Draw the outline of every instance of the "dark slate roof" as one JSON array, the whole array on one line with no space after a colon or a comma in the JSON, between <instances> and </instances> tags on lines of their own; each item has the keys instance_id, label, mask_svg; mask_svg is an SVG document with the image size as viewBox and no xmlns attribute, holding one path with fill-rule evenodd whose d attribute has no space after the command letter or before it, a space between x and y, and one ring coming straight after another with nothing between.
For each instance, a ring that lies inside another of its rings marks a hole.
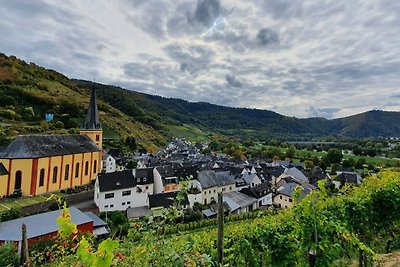
<instances>
[{"instance_id":1,"label":"dark slate roof","mask_svg":"<svg viewBox=\"0 0 400 267\"><path fill-rule=\"evenodd\" d=\"M56 221L61 213L60 209L55 211L53 211L30 216L8 221L2 222L0 224L0 240L17 241L22 240L21 226L25 223L27 230L27 239L42 236L49 233L58 232L59 226ZM72 224L80 225L94 221L84 213L80 211L74 207L69 207L69 211L71 215Z\"/></svg>"},{"instance_id":2,"label":"dark slate roof","mask_svg":"<svg viewBox=\"0 0 400 267\"><path fill-rule=\"evenodd\" d=\"M77 134L75 135L20 135L0 153L0 158L7 158L11 159L20 158L40 158L44 157L66 155L102 151L87 135L81 135Z\"/></svg>"},{"instance_id":3,"label":"dark slate roof","mask_svg":"<svg viewBox=\"0 0 400 267\"><path fill-rule=\"evenodd\" d=\"M4 163L0 163L0 176L3 175L8 175L9 173L3 164Z\"/></svg>"},{"instance_id":4,"label":"dark slate roof","mask_svg":"<svg viewBox=\"0 0 400 267\"><path fill-rule=\"evenodd\" d=\"M96 96L96 92L94 87L92 91L90 100L86 117L83 127L83 129L88 130L100 130L101 128L98 111L97 109Z\"/></svg>"},{"instance_id":5,"label":"dark slate roof","mask_svg":"<svg viewBox=\"0 0 400 267\"><path fill-rule=\"evenodd\" d=\"M262 183L250 188L244 188L240 190L240 192L249 196L254 197L258 199L272 192L271 185L269 182L264 182Z\"/></svg>"},{"instance_id":6,"label":"dark slate roof","mask_svg":"<svg viewBox=\"0 0 400 267\"><path fill-rule=\"evenodd\" d=\"M141 185L145 184L149 184L154 183L154 181L153 168L144 168L140 169L136 169L134 173L135 178L137 182L137 184Z\"/></svg>"},{"instance_id":7,"label":"dark slate roof","mask_svg":"<svg viewBox=\"0 0 400 267\"><path fill-rule=\"evenodd\" d=\"M132 170L126 170L122 171L109 173L104 173L98 174L98 177L100 192L106 192L120 189L131 188L135 187L137 184L136 180L137 181L133 175Z\"/></svg>"},{"instance_id":8,"label":"dark slate roof","mask_svg":"<svg viewBox=\"0 0 400 267\"><path fill-rule=\"evenodd\" d=\"M197 179L200 183L203 189L204 189L216 186L223 186L236 183L234 176L230 175L229 171L218 172L212 171L205 171L198 173Z\"/></svg>"},{"instance_id":9,"label":"dark slate roof","mask_svg":"<svg viewBox=\"0 0 400 267\"><path fill-rule=\"evenodd\" d=\"M152 208L162 207L167 208L173 205L174 201L176 198L178 194L178 192L174 191L176 192L159 193L161 194L148 195L149 201L149 207ZM189 203L187 197L188 196L186 196L182 203L183 205L187 205Z\"/></svg>"},{"instance_id":10,"label":"dark slate roof","mask_svg":"<svg viewBox=\"0 0 400 267\"><path fill-rule=\"evenodd\" d=\"M340 181L342 183L340 184L348 183L359 184L360 180L361 182L361 178L357 173L351 172L342 172L342 173L338 175L335 179L336 181Z\"/></svg>"},{"instance_id":11,"label":"dark slate roof","mask_svg":"<svg viewBox=\"0 0 400 267\"><path fill-rule=\"evenodd\" d=\"M163 166L156 167L156 169L161 176L163 178L172 177L176 177L174 170L171 166L167 165Z\"/></svg>"},{"instance_id":12,"label":"dark slate roof","mask_svg":"<svg viewBox=\"0 0 400 267\"><path fill-rule=\"evenodd\" d=\"M190 165L188 166L182 167L175 169L175 173L178 178L184 178L192 176L194 179L197 178L198 170L199 172L199 167L196 165Z\"/></svg>"}]
</instances>

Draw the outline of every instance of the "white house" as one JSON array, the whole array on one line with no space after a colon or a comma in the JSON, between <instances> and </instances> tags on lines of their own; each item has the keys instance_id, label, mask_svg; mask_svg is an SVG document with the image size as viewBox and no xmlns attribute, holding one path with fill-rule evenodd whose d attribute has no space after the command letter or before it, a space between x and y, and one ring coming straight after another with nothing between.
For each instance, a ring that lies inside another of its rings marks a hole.
<instances>
[{"instance_id":1,"label":"white house","mask_svg":"<svg viewBox=\"0 0 400 267\"><path fill-rule=\"evenodd\" d=\"M152 195L154 192L153 186L154 182L153 179L153 172L151 168L147 169L125 170L124 171L109 173L105 173L99 174L95 182L94 195L94 202L98 207L100 212L120 210L125 210L128 208L148 206L148 195Z\"/></svg>"},{"instance_id":2,"label":"white house","mask_svg":"<svg viewBox=\"0 0 400 267\"><path fill-rule=\"evenodd\" d=\"M261 180L257 174L258 173L249 172L246 172L242 173L241 177L246 183L249 187L253 187L259 184L261 184Z\"/></svg>"},{"instance_id":3,"label":"white house","mask_svg":"<svg viewBox=\"0 0 400 267\"><path fill-rule=\"evenodd\" d=\"M115 172L116 170L116 162L114 158L110 155L105 155L103 159L103 170L107 173Z\"/></svg>"},{"instance_id":4,"label":"white house","mask_svg":"<svg viewBox=\"0 0 400 267\"><path fill-rule=\"evenodd\" d=\"M269 206L273 204L273 197L271 186L269 182L264 182L262 183L257 185L253 187L241 189L240 192L249 196L256 198L258 202L257 206L259 207L264 206Z\"/></svg>"}]
</instances>

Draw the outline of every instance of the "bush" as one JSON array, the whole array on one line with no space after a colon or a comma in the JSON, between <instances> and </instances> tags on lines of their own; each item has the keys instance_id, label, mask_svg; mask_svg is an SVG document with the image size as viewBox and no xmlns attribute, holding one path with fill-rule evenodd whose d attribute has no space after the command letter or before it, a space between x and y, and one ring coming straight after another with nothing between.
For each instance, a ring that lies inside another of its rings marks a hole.
<instances>
[{"instance_id":1,"label":"bush","mask_svg":"<svg viewBox=\"0 0 400 267\"><path fill-rule=\"evenodd\" d=\"M10 243L5 243L7 244L0 245L0 266L19 266L19 259L17 250L14 244Z\"/></svg>"},{"instance_id":2,"label":"bush","mask_svg":"<svg viewBox=\"0 0 400 267\"><path fill-rule=\"evenodd\" d=\"M7 221L17 219L21 217L21 213L20 210L13 208L11 208L11 209L0 214L0 221Z\"/></svg>"}]
</instances>

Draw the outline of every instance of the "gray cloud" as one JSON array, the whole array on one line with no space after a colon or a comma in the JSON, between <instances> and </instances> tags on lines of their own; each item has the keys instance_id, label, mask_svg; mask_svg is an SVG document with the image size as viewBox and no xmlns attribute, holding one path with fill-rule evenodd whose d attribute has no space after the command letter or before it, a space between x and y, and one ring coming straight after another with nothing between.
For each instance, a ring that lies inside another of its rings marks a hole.
<instances>
[{"instance_id":1,"label":"gray cloud","mask_svg":"<svg viewBox=\"0 0 400 267\"><path fill-rule=\"evenodd\" d=\"M242 84L239 79L237 79L234 75L227 73L225 77L228 84L228 85L239 88L242 87Z\"/></svg>"},{"instance_id":2,"label":"gray cloud","mask_svg":"<svg viewBox=\"0 0 400 267\"><path fill-rule=\"evenodd\" d=\"M95 5L86 0L80 1L65 0L61 2L16 0L6 1L0 5L0 31L3 37L0 43L0 51L54 69L74 78L91 79L95 77L97 81L170 97L178 97L193 101L206 101L217 104L245 107L272 109L287 115L302 117L310 116L337 117L362 112L375 107L400 110L398 87L400 80L400 41L399 18L400 5L398 1L380 2L373 5L365 1L329 0L325 1L255 0L248 1L218 0L143 0L101 1Z\"/></svg>"},{"instance_id":3,"label":"gray cloud","mask_svg":"<svg viewBox=\"0 0 400 267\"><path fill-rule=\"evenodd\" d=\"M310 105L308 112L308 116L311 117L322 117L330 119L328 118L333 118L334 114L342 109L338 108L318 108L311 106Z\"/></svg>"},{"instance_id":4,"label":"gray cloud","mask_svg":"<svg viewBox=\"0 0 400 267\"><path fill-rule=\"evenodd\" d=\"M180 65L179 69L183 72L187 71L188 73L193 74L198 72L207 70L214 56L214 52L201 46L196 45L192 45L187 47L183 47L179 45L175 44L171 44L164 47L163 49L171 59L175 60Z\"/></svg>"},{"instance_id":5,"label":"gray cloud","mask_svg":"<svg viewBox=\"0 0 400 267\"><path fill-rule=\"evenodd\" d=\"M200 23L204 25L205 27L209 27L213 25L216 19L220 16L221 10L221 5L219 1L220 0L198 0L197 3L195 10L193 14L188 16L188 20L192 23Z\"/></svg>"},{"instance_id":6,"label":"gray cloud","mask_svg":"<svg viewBox=\"0 0 400 267\"><path fill-rule=\"evenodd\" d=\"M272 44L279 43L279 38L278 33L267 27L261 28L258 32L256 37L258 41L261 45L266 46Z\"/></svg>"}]
</instances>

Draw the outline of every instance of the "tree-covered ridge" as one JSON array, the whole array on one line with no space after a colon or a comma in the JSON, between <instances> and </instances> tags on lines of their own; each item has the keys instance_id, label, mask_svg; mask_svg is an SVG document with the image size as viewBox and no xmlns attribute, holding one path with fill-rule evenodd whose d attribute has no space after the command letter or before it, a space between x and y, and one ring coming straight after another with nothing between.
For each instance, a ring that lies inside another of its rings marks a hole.
<instances>
[{"instance_id":1,"label":"tree-covered ridge","mask_svg":"<svg viewBox=\"0 0 400 267\"><path fill-rule=\"evenodd\" d=\"M337 135L351 137L385 137L400 136L400 112L371 111L343 118L331 120L320 118L301 119L281 115L271 111L254 109L225 107L202 102L194 103L183 100L144 94L114 86L96 84L99 88L99 96L107 102L140 121L162 129L167 132L168 125L183 124L188 124L207 132L219 133L233 137L262 139L274 137L293 139L308 139L314 137ZM77 84L85 89L92 86L92 82L76 80Z\"/></svg>"},{"instance_id":2,"label":"tree-covered ridge","mask_svg":"<svg viewBox=\"0 0 400 267\"><path fill-rule=\"evenodd\" d=\"M8 57L0 53L0 134L3 145L9 141L4 138L15 136L16 134L49 132L68 133L77 133L85 116L89 100L90 90L79 88L75 83L60 73L40 67L32 63L27 63L12 56ZM139 140L146 142L152 142L163 138L156 131L147 125L139 122L103 101L98 100L98 106L102 125L105 132L105 137L119 137L134 136ZM45 123L44 118L47 113L54 114L54 121Z\"/></svg>"}]
</instances>

